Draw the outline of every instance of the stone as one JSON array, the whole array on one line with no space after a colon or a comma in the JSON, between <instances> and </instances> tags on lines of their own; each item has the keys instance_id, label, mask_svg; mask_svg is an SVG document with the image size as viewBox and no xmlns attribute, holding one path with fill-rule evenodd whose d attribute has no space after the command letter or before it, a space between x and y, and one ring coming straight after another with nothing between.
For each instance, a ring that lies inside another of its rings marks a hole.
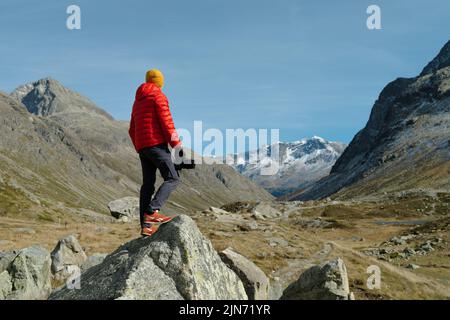
<instances>
[{"instance_id":1,"label":"stone","mask_svg":"<svg viewBox=\"0 0 450 320\"><path fill-rule=\"evenodd\" d=\"M256 220L262 221L266 220L262 214L258 212L253 212L252 215L252 217Z\"/></svg>"},{"instance_id":2,"label":"stone","mask_svg":"<svg viewBox=\"0 0 450 320\"><path fill-rule=\"evenodd\" d=\"M416 254L416 251L414 249L410 248L406 248L402 251L408 256L411 256Z\"/></svg>"},{"instance_id":3,"label":"stone","mask_svg":"<svg viewBox=\"0 0 450 320\"><path fill-rule=\"evenodd\" d=\"M272 237L268 239L268 241L270 246L275 247L279 245L279 246L284 247L288 246L290 244L287 241L281 238L277 237Z\"/></svg>"},{"instance_id":4,"label":"stone","mask_svg":"<svg viewBox=\"0 0 450 320\"><path fill-rule=\"evenodd\" d=\"M198 300L244 300L248 298L242 282L236 274L223 263L209 240L202 235L195 223L191 218L185 215L180 215L167 224L162 225L152 237L135 239L123 245L111 254L107 256L103 262L89 269L82 274L81 289L77 290L71 290L66 287L52 293L49 299L86 300L108 300L112 299L129 300L155 300L168 299L175 300L179 299Z\"/></svg>"},{"instance_id":5,"label":"stone","mask_svg":"<svg viewBox=\"0 0 450 320\"><path fill-rule=\"evenodd\" d=\"M214 207L210 206L212 207L209 207L209 211L215 214L219 215L223 215L224 213L224 215L231 214L227 211L219 208Z\"/></svg>"},{"instance_id":6,"label":"stone","mask_svg":"<svg viewBox=\"0 0 450 320\"><path fill-rule=\"evenodd\" d=\"M262 270L254 264L254 263L238 253L236 253L232 248L228 248L219 253L221 258L229 268L235 272L244 284L244 287L248 296L249 300L267 300L269 297L269 290L270 285L269 280Z\"/></svg>"},{"instance_id":7,"label":"stone","mask_svg":"<svg viewBox=\"0 0 450 320\"><path fill-rule=\"evenodd\" d=\"M434 249L430 242L425 242L427 243L422 244L420 247L421 250L425 252L429 252L434 251Z\"/></svg>"},{"instance_id":8,"label":"stone","mask_svg":"<svg viewBox=\"0 0 450 320\"><path fill-rule=\"evenodd\" d=\"M415 270L421 267L417 266L419 265L413 264L408 264L406 267L409 269Z\"/></svg>"},{"instance_id":9,"label":"stone","mask_svg":"<svg viewBox=\"0 0 450 320\"><path fill-rule=\"evenodd\" d=\"M390 241L396 245L401 245L406 244L406 242L403 238L393 237Z\"/></svg>"},{"instance_id":10,"label":"stone","mask_svg":"<svg viewBox=\"0 0 450 320\"><path fill-rule=\"evenodd\" d=\"M83 262L83 263L81 266L81 271L83 272L103 262L104 259L106 258L107 254L101 253L95 253L87 258L87 260Z\"/></svg>"},{"instance_id":11,"label":"stone","mask_svg":"<svg viewBox=\"0 0 450 320\"><path fill-rule=\"evenodd\" d=\"M248 231L257 230L259 227L258 223L255 221L249 221L251 222L246 222L242 224L239 225L240 230L244 231Z\"/></svg>"},{"instance_id":12,"label":"stone","mask_svg":"<svg viewBox=\"0 0 450 320\"><path fill-rule=\"evenodd\" d=\"M11 279L8 272L6 270L2 272L0 272L0 300L5 300L11 292L12 290L12 284Z\"/></svg>"},{"instance_id":13,"label":"stone","mask_svg":"<svg viewBox=\"0 0 450 320\"><path fill-rule=\"evenodd\" d=\"M274 218L278 218L282 215L281 212L274 208L268 203L264 202L260 202L253 207L252 212L253 214L258 215L258 214L264 218L272 219Z\"/></svg>"},{"instance_id":14,"label":"stone","mask_svg":"<svg viewBox=\"0 0 450 320\"><path fill-rule=\"evenodd\" d=\"M281 300L348 300L352 297L349 288L349 284L346 267L343 260L339 258L338 259L324 263L320 265L314 266L308 269L300 275L299 279L287 287L283 292Z\"/></svg>"},{"instance_id":15,"label":"stone","mask_svg":"<svg viewBox=\"0 0 450 320\"><path fill-rule=\"evenodd\" d=\"M46 299L51 291L51 262L50 253L42 247L37 246L33 246L27 248L2 254L0 256L0 299L17 300L31 300Z\"/></svg>"},{"instance_id":16,"label":"stone","mask_svg":"<svg viewBox=\"0 0 450 320\"><path fill-rule=\"evenodd\" d=\"M64 281L72 275L74 269L73 266L79 267L88 259L83 249L74 235L70 235L66 237L59 240L56 246L51 253L52 263L52 272L56 281Z\"/></svg>"},{"instance_id":17,"label":"stone","mask_svg":"<svg viewBox=\"0 0 450 320\"><path fill-rule=\"evenodd\" d=\"M114 201L112 201L108 204L108 208L110 211L111 215L117 219L120 219L126 217L129 219L122 219L121 222L128 222L132 220L140 220L139 211L139 199L135 197L125 197Z\"/></svg>"}]
</instances>

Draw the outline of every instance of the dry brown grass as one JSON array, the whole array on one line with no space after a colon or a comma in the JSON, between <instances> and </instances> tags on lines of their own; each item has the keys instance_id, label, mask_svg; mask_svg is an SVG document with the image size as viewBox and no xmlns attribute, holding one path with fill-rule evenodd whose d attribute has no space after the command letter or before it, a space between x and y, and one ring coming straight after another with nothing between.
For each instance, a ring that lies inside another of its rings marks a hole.
<instances>
[{"instance_id":1,"label":"dry brown grass","mask_svg":"<svg viewBox=\"0 0 450 320\"><path fill-rule=\"evenodd\" d=\"M354 204L350 203L326 204L318 202L304 209L300 208L288 219L257 221L259 230L242 231L238 222L229 221L224 222L198 212L190 214L196 221L202 233L210 239L217 250L222 250L230 246L254 262L271 278L286 276L285 282L294 281L306 267L340 256L346 262L352 290L358 299L450 299L450 261L447 250L437 250L428 255L415 257L400 264L377 260L362 253L365 249L377 247L383 242L396 235L407 234L419 229L424 233L424 238L429 235L442 237L446 243L450 242L448 229L442 228L442 221L436 224L438 228L432 226L425 230L407 225L379 225L374 222L381 220L392 220L411 219L411 215L396 214L392 212L392 205L399 210L410 207L409 201L381 205L373 202ZM126 224L106 222L102 223L89 222L80 217L60 213L51 221L40 218L38 214L33 218L25 217L0 217L0 240L10 241L0 245L0 251L16 249L39 243L49 250L53 249L58 239L69 234L76 234L88 255L95 253L110 253L120 245L139 236L138 222ZM370 264L379 265L382 271L382 290L369 290L366 286L367 275L366 270ZM300 217L311 219L317 217L334 221L333 228L307 228L294 223ZM275 238L284 240L288 244L272 246L269 240ZM433 221L438 217L415 214L414 219L427 219ZM420 265L421 269L411 270L405 268L406 263L414 263ZM16 231L17 228L31 228L36 232L32 234ZM249 214L242 214L243 222L252 220Z\"/></svg>"}]
</instances>

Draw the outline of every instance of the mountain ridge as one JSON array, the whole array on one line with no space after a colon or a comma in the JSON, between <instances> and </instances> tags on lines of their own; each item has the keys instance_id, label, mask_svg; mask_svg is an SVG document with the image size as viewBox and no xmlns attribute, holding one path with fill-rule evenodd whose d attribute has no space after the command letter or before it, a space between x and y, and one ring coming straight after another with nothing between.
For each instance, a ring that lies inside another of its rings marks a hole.
<instances>
[{"instance_id":1,"label":"mountain ridge","mask_svg":"<svg viewBox=\"0 0 450 320\"><path fill-rule=\"evenodd\" d=\"M443 49L424 69L420 76L409 78L398 78L387 85L381 92L372 109L366 126L356 134L344 152L334 165L329 175L306 189L295 192L288 198L303 200L324 198L336 193L336 197L343 196L349 197L353 194L366 195L417 188L448 189L449 148L450 116L450 79L449 54L450 42L447 42Z\"/></svg>"},{"instance_id":2,"label":"mountain ridge","mask_svg":"<svg viewBox=\"0 0 450 320\"><path fill-rule=\"evenodd\" d=\"M263 187L275 196L282 196L297 189L306 187L325 176L330 172L332 166L345 149L346 145L340 142L329 141L318 136L311 137L292 142L279 142L276 144L279 148L280 160L280 165L277 174L270 176L262 176L260 173L262 168L273 161L270 157L271 151L275 145L267 145L256 150L237 155L229 156L229 160L235 160L233 167L240 173L249 178L259 185Z\"/></svg>"},{"instance_id":3,"label":"mountain ridge","mask_svg":"<svg viewBox=\"0 0 450 320\"><path fill-rule=\"evenodd\" d=\"M20 87L10 95L4 94L0 95L0 109L2 125L0 131L2 138L0 142L0 187L4 190L0 197L0 214L21 214L25 212L35 215L39 212L47 212L46 216L73 210L107 213L107 202L126 196L138 196L141 182L140 162L128 135L128 122L115 120L85 97L64 87L56 80L45 78ZM199 165L194 171L182 171L182 183L171 198L166 209L174 213L189 210L201 210L211 206L220 206L226 203L241 200L263 200L272 198L266 191L239 175L228 165ZM156 184L162 183L159 176Z\"/></svg>"}]
</instances>

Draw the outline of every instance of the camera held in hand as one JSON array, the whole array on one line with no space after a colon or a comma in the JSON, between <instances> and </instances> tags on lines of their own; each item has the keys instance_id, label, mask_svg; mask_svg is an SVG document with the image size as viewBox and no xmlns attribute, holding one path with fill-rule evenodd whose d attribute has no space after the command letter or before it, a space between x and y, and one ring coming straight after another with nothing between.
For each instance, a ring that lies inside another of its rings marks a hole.
<instances>
[{"instance_id":1,"label":"camera held in hand","mask_svg":"<svg viewBox=\"0 0 450 320\"><path fill-rule=\"evenodd\" d=\"M185 159L179 164L175 164L175 168L177 171L181 171L183 169L188 169L186 170L195 169L196 163L195 165L195 160L191 159Z\"/></svg>"}]
</instances>

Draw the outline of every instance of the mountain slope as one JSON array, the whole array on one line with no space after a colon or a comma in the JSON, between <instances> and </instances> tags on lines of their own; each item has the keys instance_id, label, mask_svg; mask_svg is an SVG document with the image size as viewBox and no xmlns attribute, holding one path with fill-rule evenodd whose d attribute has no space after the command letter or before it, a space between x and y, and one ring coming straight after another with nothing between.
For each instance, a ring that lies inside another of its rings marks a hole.
<instances>
[{"instance_id":1,"label":"mountain slope","mask_svg":"<svg viewBox=\"0 0 450 320\"><path fill-rule=\"evenodd\" d=\"M450 187L450 137L450 40L435 58L427 65L419 76L412 78L398 78L385 87L374 105L369 119L366 125L353 139L342 155L336 162L328 176L306 189L290 195L289 199L314 199L326 197L339 191L336 196L347 196L366 195L422 188L449 191Z\"/></svg>"},{"instance_id":2,"label":"mountain slope","mask_svg":"<svg viewBox=\"0 0 450 320\"><path fill-rule=\"evenodd\" d=\"M236 160L234 167L237 171L250 179L267 190L275 196L280 196L294 191L300 188L304 188L323 177L329 174L332 166L345 149L346 145L338 142L331 142L316 136L310 139L303 139L299 141L287 143L281 142L278 143L280 159L280 167L277 175L265 176L260 174L262 167L268 165L270 161L270 151L276 145L266 146L258 150L235 156ZM258 154L261 156L258 160Z\"/></svg>"},{"instance_id":3,"label":"mountain slope","mask_svg":"<svg viewBox=\"0 0 450 320\"><path fill-rule=\"evenodd\" d=\"M129 195L137 197L141 179L140 163L128 136L128 123L114 120L109 114L97 107L86 98L65 88L55 80L47 78L18 88L11 95L1 94L0 99L0 167L0 215L20 213L48 211L51 206L56 211L64 211L67 207L106 213L106 205L110 200ZM218 206L228 202L240 200L255 200L272 198L267 192L236 172L231 167L224 165L199 165L195 170L182 172L182 183L171 198L167 208L174 213L183 210L198 210L213 205Z\"/></svg>"}]
</instances>

